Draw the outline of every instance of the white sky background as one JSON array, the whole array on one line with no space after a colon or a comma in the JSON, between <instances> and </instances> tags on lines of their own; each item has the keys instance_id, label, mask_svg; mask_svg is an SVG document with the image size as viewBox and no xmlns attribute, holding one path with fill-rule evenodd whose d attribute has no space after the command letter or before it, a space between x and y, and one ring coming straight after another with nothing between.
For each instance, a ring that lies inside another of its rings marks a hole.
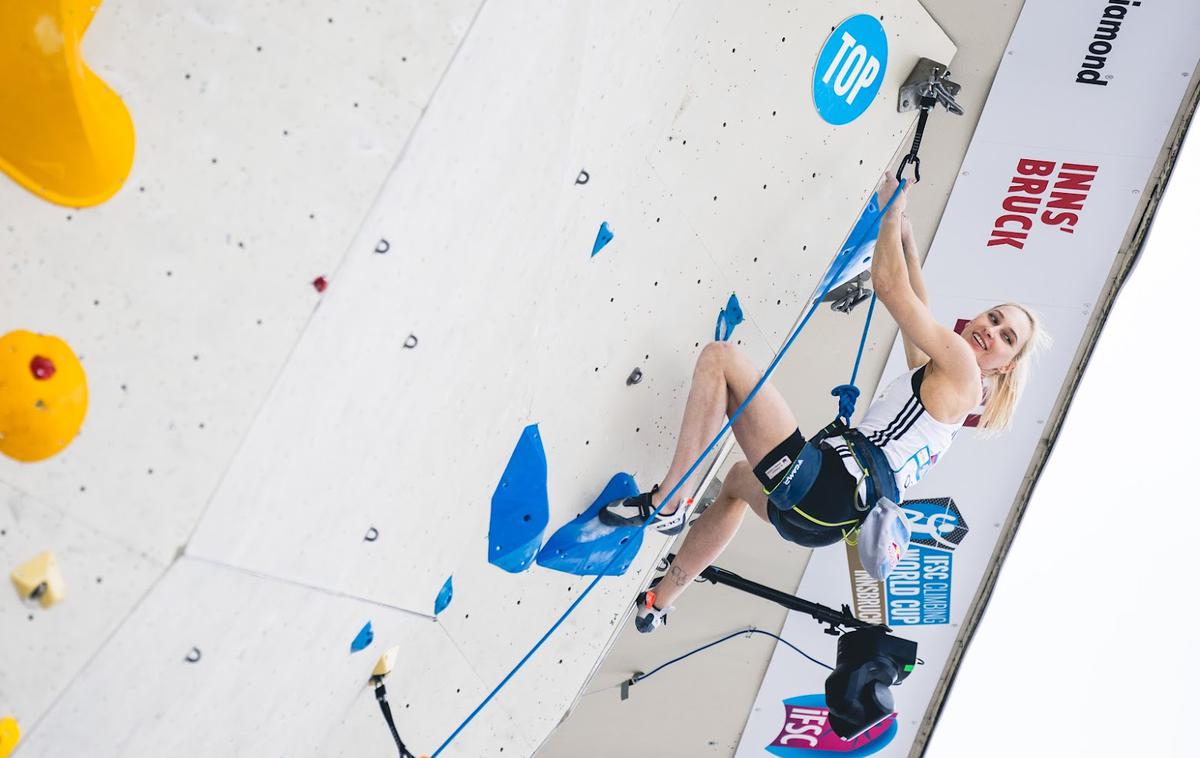
<instances>
[{"instance_id":1,"label":"white sky background","mask_svg":"<svg viewBox=\"0 0 1200 758\"><path fill-rule=\"evenodd\" d=\"M1195 226L1200 196L1200 140L1189 134L1157 214L1142 257L1118 297L1000 575L993 595L927 750L926 758L1009 756L1200 756L1195 734L1200 717L1195 681L1200 665L1200 581L1200 457L1194 430L1200 417L1196 369L1200 362L1200 294L1191 288L1200 278Z\"/></svg>"}]
</instances>

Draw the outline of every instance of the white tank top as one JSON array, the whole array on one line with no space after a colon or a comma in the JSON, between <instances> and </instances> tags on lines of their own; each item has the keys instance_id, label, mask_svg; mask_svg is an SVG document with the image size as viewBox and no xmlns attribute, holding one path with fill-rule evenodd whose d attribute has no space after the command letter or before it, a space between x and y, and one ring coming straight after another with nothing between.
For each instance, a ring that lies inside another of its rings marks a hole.
<instances>
[{"instance_id":1,"label":"white tank top","mask_svg":"<svg viewBox=\"0 0 1200 758\"><path fill-rule=\"evenodd\" d=\"M925 372L925 366L921 366L898 377L889 384L870 406L857 428L871 442L882 450L891 467L901 494L920 480L947 450L963 423L948 424L937 421L927 411L920 398L920 388ZM853 458L843 458L852 475L859 476Z\"/></svg>"}]
</instances>

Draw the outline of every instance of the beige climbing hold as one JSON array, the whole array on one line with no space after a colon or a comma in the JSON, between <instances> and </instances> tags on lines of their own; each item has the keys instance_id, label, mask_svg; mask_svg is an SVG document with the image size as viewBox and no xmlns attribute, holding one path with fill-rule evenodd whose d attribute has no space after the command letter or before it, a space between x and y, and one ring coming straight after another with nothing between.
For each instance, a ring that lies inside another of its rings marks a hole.
<instances>
[{"instance_id":1,"label":"beige climbing hold","mask_svg":"<svg viewBox=\"0 0 1200 758\"><path fill-rule=\"evenodd\" d=\"M14 570L11 575L12 580L22 598L28 600L38 600L42 606L47 608L61 601L65 595L65 584L62 574L52 553L48 551L41 554Z\"/></svg>"},{"instance_id":2,"label":"beige climbing hold","mask_svg":"<svg viewBox=\"0 0 1200 758\"><path fill-rule=\"evenodd\" d=\"M386 651L379 659L375 668L372 673L372 677L383 677L389 674L395 666L396 659L398 655L399 646L395 646Z\"/></svg>"},{"instance_id":3,"label":"beige climbing hold","mask_svg":"<svg viewBox=\"0 0 1200 758\"><path fill-rule=\"evenodd\" d=\"M8 758L15 749L20 739L20 731L18 723L15 718L9 717L0 718L0 758Z\"/></svg>"}]
</instances>

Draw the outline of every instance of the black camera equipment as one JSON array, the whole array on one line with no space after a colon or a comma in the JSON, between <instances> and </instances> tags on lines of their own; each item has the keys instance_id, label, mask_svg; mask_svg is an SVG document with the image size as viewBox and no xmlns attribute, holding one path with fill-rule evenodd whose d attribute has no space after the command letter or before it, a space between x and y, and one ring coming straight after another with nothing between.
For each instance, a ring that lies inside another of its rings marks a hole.
<instances>
[{"instance_id":1,"label":"black camera equipment","mask_svg":"<svg viewBox=\"0 0 1200 758\"><path fill-rule=\"evenodd\" d=\"M862 621L851 613L848 605L843 604L840 611L759 584L716 566L708 566L699 577L714 584L722 584L757 596L810 616L829 627L824 630L827 634L838 636L836 665L825 683L826 703L830 712L830 726L836 734L844 739L851 739L893 714L894 700L889 687L901 683L917 664L917 643L893 636L889 627Z\"/></svg>"}]
</instances>

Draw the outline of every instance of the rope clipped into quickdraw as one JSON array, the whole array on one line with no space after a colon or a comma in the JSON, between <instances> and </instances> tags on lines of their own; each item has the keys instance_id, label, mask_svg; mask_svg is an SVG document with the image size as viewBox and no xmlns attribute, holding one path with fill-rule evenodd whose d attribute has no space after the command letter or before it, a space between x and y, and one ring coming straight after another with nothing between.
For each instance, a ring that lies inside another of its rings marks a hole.
<instances>
[{"instance_id":1,"label":"rope clipped into quickdraw","mask_svg":"<svg viewBox=\"0 0 1200 758\"><path fill-rule=\"evenodd\" d=\"M953 115L963 115L963 110L954 99L954 95L959 91L959 85L949 80L950 73L948 69L938 67L939 64L933 64L927 80L920 83L918 88L920 113L916 130L909 153L902 158L896 173L897 179L901 178L905 169L910 162L914 166L914 183L919 183L921 179L918 153L923 137L923 133L930 113L934 106L940 103ZM933 63L924 59L922 63Z\"/></svg>"},{"instance_id":2,"label":"rope clipped into quickdraw","mask_svg":"<svg viewBox=\"0 0 1200 758\"><path fill-rule=\"evenodd\" d=\"M897 171L897 178L901 177L907 165L911 162L914 170L914 183L919 183L921 179L920 170L920 160L918 153L923 136L923 132L932 106L937 101L933 97L921 97L921 110L915 135L909 153L902 158Z\"/></svg>"}]
</instances>

